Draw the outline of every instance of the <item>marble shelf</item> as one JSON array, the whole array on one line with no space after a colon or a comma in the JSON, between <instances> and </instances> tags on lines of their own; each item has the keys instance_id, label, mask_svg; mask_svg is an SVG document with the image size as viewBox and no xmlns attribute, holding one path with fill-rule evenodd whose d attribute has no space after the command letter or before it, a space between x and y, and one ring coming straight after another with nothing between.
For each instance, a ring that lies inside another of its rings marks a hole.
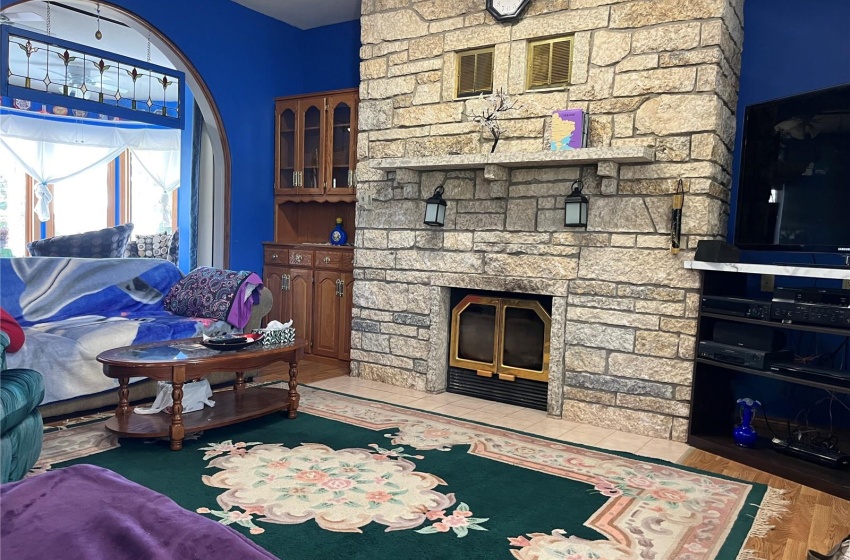
<instances>
[{"instance_id":1,"label":"marble shelf","mask_svg":"<svg viewBox=\"0 0 850 560\"><path fill-rule=\"evenodd\" d=\"M844 280L850 279L850 268L823 268L807 267L803 265L775 265L740 263L722 263L698 261L684 261L684 268L688 269L697 270L731 272L773 275Z\"/></svg>"},{"instance_id":2,"label":"marble shelf","mask_svg":"<svg viewBox=\"0 0 850 560\"><path fill-rule=\"evenodd\" d=\"M585 148L575 150L478 154L466 154L439 156L404 158L389 158L373 160L370 164L372 168L386 171L401 169L421 171L468 169L483 169L487 167L515 168L567 166L592 164L603 162L626 163L645 163L654 161L654 149L650 147L636 146Z\"/></svg>"}]
</instances>

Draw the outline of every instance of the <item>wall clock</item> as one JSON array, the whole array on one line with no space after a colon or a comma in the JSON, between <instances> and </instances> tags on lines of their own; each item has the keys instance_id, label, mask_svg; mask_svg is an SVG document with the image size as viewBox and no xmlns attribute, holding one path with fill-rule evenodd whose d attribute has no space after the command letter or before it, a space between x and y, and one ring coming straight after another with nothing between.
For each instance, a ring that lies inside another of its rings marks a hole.
<instances>
[{"instance_id":1,"label":"wall clock","mask_svg":"<svg viewBox=\"0 0 850 560\"><path fill-rule=\"evenodd\" d=\"M486 0L486 8L497 21L504 22L518 19L521 14L530 2L530 0Z\"/></svg>"}]
</instances>

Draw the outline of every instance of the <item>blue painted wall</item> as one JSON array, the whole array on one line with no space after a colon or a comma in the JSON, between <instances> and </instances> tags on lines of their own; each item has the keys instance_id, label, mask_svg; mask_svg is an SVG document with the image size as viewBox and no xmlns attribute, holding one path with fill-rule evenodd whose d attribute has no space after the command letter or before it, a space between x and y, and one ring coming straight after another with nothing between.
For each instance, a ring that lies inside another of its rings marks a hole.
<instances>
[{"instance_id":1,"label":"blue painted wall","mask_svg":"<svg viewBox=\"0 0 850 560\"><path fill-rule=\"evenodd\" d=\"M273 101L275 97L357 86L359 82L359 22L351 22L304 31L245 8L229 0L111 0L117 5L140 16L165 35L188 57L205 81L221 114L231 153L231 195L230 268L262 271L262 242L272 240L274 228L274 134Z\"/></svg>"},{"instance_id":2,"label":"blue painted wall","mask_svg":"<svg viewBox=\"0 0 850 560\"><path fill-rule=\"evenodd\" d=\"M842 0L815 0L805 3L794 0L747 0L744 4L744 42L737 117L737 126L728 236L729 241L733 239L736 210L735 206L740 168L744 110L748 105L832 86L850 83L850 2Z\"/></svg>"},{"instance_id":3,"label":"blue painted wall","mask_svg":"<svg viewBox=\"0 0 850 560\"><path fill-rule=\"evenodd\" d=\"M304 43L306 47L303 54L304 70L304 86L307 91L325 91L355 87L359 86L360 21L356 20L312 29L304 31Z\"/></svg>"},{"instance_id":4,"label":"blue painted wall","mask_svg":"<svg viewBox=\"0 0 850 560\"><path fill-rule=\"evenodd\" d=\"M839 0L813 0L805 4L795 0L746 0L744 4L744 43L738 106L728 239L733 240L742 140L744 111L748 105L850 82L850 2ZM823 391L799 385L783 384L757 376L741 375L734 387L734 397L752 397L762 400L768 416L794 418L797 413L824 396ZM744 262L799 262L805 264L839 264L838 256L760 251L745 251L742 256ZM791 346L800 356L834 352L841 339L796 332L791 334ZM800 285L839 288L840 282L827 280L807 281L789 278L777 278L784 286ZM823 424L829 422L825 416L827 407L822 404L812 412L811 422ZM757 277L751 277L751 297L769 299L771 294L759 293ZM835 360L846 362L850 356L839 350ZM844 417L836 421L841 425L848 425L848 419ZM782 425L779 430L782 436L787 426Z\"/></svg>"}]
</instances>

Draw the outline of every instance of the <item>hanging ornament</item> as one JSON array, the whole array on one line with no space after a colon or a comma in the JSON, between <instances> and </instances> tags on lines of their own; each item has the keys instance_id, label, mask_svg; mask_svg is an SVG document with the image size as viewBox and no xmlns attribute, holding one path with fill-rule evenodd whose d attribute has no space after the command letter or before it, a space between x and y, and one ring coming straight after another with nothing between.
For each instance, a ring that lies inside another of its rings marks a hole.
<instances>
[{"instance_id":1,"label":"hanging ornament","mask_svg":"<svg viewBox=\"0 0 850 560\"><path fill-rule=\"evenodd\" d=\"M102 34L100 30L100 6L98 2L97 7L97 30L95 34L95 38L98 40L102 40Z\"/></svg>"}]
</instances>

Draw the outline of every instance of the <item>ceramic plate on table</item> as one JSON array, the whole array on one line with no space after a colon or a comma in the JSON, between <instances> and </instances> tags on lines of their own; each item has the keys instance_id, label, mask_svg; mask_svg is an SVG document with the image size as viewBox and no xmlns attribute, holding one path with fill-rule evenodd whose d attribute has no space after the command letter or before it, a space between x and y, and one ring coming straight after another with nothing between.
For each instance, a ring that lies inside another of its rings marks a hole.
<instances>
[{"instance_id":1,"label":"ceramic plate on table","mask_svg":"<svg viewBox=\"0 0 850 560\"><path fill-rule=\"evenodd\" d=\"M208 338L200 343L209 348L222 351L225 350L235 350L243 348L253 344L262 339L262 336L257 337L256 335L251 334L247 335L240 335Z\"/></svg>"}]
</instances>

